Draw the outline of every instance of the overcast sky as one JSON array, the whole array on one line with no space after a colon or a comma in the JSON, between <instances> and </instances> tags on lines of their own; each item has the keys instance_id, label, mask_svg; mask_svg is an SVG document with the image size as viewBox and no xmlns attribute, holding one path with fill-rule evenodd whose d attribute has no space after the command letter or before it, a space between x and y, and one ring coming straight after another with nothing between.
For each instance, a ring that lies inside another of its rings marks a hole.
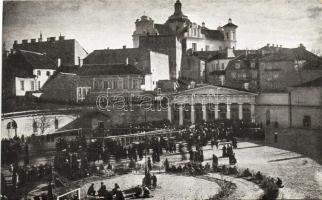
<instances>
[{"instance_id":1,"label":"overcast sky","mask_svg":"<svg viewBox=\"0 0 322 200\"><path fill-rule=\"evenodd\" d=\"M68 38L76 38L89 53L95 49L112 48L121 48L123 44L132 47L132 34L134 30L134 23L136 19L145 14L153 19L155 23L164 23L174 10L173 5L176 0L83 0L61 1L28 1L4 2L3 10L3 39L6 43L7 48L11 48L14 40L21 42L22 39L38 38L41 31L44 38L55 36L64 35ZM322 0L198 0L181 0L183 13L188 16L191 21L200 24L204 21L208 28L215 29L219 26L227 23L228 18L232 18L233 22L240 27L237 30L237 49L253 49L261 47L268 43L283 45L283 47L297 47L302 42L308 50L317 49L322 50Z\"/></svg>"}]
</instances>

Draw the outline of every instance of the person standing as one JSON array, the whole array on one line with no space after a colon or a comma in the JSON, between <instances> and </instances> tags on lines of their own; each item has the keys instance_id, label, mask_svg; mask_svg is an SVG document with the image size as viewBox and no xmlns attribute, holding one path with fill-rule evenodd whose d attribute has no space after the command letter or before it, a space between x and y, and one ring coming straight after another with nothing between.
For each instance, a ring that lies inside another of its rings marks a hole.
<instances>
[{"instance_id":1,"label":"person standing","mask_svg":"<svg viewBox=\"0 0 322 200\"><path fill-rule=\"evenodd\" d=\"M150 172L152 170L152 166L150 157L148 157L148 168Z\"/></svg>"}]
</instances>

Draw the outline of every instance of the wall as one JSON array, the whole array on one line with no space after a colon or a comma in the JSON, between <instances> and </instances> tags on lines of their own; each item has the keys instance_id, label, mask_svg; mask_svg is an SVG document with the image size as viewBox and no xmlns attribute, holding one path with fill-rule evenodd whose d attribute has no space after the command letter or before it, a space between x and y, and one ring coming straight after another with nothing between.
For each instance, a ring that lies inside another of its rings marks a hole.
<instances>
[{"instance_id":1,"label":"wall","mask_svg":"<svg viewBox=\"0 0 322 200\"><path fill-rule=\"evenodd\" d=\"M161 35L153 36L149 35L151 36L142 36L139 38L140 42L139 41L140 48L148 49L165 54L169 56L169 68L170 76L171 80L174 80L178 78L180 70L181 64L182 49L181 44L177 39L176 36L165 36Z\"/></svg>"},{"instance_id":2,"label":"wall","mask_svg":"<svg viewBox=\"0 0 322 200\"><path fill-rule=\"evenodd\" d=\"M45 54L56 62L58 58L61 58L61 64L64 65L73 65L78 62L75 59L75 41L77 41L73 39L70 39L66 40L46 41L40 42L21 44L15 44L13 45L13 49L21 49L43 53L47 53Z\"/></svg>"},{"instance_id":3,"label":"wall","mask_svg":"<svg viewBox=\"0 0 322 200\"><path fill-rule=\"evenodd\" d=\"M15 133L14 129L10 129L8 132L7 125L12 120L16 121L17 125L17 136L21 137L22 135L27 136L31 136L33 133L33 122L34 120L39 121L39 120L41 116L33 116L29 115L31 116L23 116L7 118L2 118L1 121L1 137L4 138L12 137L16 134ZM50 126L45 130L45 134L51 133L55 131L54 121L55 117L57 118L59 123L59 127L57 128L60 128L71 122L76 119L76 116L71 114L72 115L46 115L46 119L48 119L48 123ZM38 129L39 133L40 135L40 131Z\"/></svg>"},{"instance_id":4,"label":"wall","mask_svg":"<svg viewBox=\"0 0 322 200\"><path fill-rule=\"evenodd\" d=\"M155 89L157 81L162 80L170 80L169 63L169 57L168 55L150 51L150 64L151 68L152 76L153 89L151 90Z\"/></svg>"},{"instance_id":5,"label":"wall","mask_svg":"<svg viewBox=\"0 0 322 200\"><path fill-rule=\"evenodd\" d=\"M256 122L261 123L264 125L266 124L267 116L267 111L271 112L270 113L270 123L273 123L277 121L279 125L279 127L285 127L285 128L289 127L290 123L288 99L288 93L260 93L256 98L256 105L255 114Z\"/></svg>"},{"instance_id":6,"label":"wall","mask_svg":"<svg viewBox=\"0 0 322 200\"><path fill-rule=\"evenodd\" d=\"M42 87L53 74L55 71L56 70L48 69L33 69L33 75L35 75L36 76L35 81L36 81L35 84L35 90L39 90L39 88L43 88ZM50 74L50 76L47 76L47 70ZM40 75L38 75L38 71L40 71ZM39 84L40 81L40 86Z\"/></svg>"},{"instance_id":7,"label":"wall","mask_svg":"<svg viewBox=\"0 0 322 200\"><path fill-rule=\"evenodd\" d=\"M303 127L303 120L304 116L310 116L311 118L311 127L314 128L322 128L322 87L296 87L291 89L292 114L292 126L295 127Z\"/></svg>"},{"instance_id":8,"label":"wall","mask_svg":"<svg viewBox=\"0 0 322 200\"><path fill-rule=\"evenodd\" d=\"M196 43L197 45L197 49L194 51L206 51L206 45L210 46L209 47L208 51L213 51L223 49L225 45L224 46L224 41L211 40L203 39L205 38L200 38L188 37L186 40L187 49L192 49L192 43Z\"/></svg>"},{"instance_id":9,"label":"wall","mask_svg":"<svg viewBox=\"0 0 322 200\"><path fill-rule=\"evenodd\" d=\"M74 49L75 47L74 56L74 65L80 65L79 61L79 57L82 61L88 54L84 48L79 44L77 40L75 40Z\"/></svg>"},{"instance_id":10,"label":"wall","mask_svg":"<svg viewBox=\"0 0 322 200\"><path fill-rule=\"evenodd\" d=\"M15 85L14 83L15 89L15 95L18 96L25 96L26 91L31 91L31 81L34 81L35 83L35 79L33 78L23 78L15 77ZM21 85L20 81L24 81L24 90L21 90Z\"/></svg>"}]
</instances>

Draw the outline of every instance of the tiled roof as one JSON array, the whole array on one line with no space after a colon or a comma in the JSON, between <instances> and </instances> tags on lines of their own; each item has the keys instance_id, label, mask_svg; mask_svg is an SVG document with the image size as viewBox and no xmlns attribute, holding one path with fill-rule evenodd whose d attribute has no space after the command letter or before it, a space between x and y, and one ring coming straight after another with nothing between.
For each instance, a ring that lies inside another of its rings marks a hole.
<instances>
[{"instance_id":1,"label":"tiled roof","mask_svg":"<svg viewBox=\"0 0 322 200\"><path fill-rule=\"evenodd\" d=\"M291 87L322 87L322 77L320 77L311 81L310 81L297 85Z\"/></svg>"},{"instance_id":2,"label":"tiled roof","mask_svg":"<svg viewBox=\"0 0 322 200\"><path fill-rule=\"evenodd\" d=\"M42 89L41 87L42 94L40 97L40 99L53 102L75 102L76 100L76 90L79 79L79 78L80 77L75 74L69 73L58 73L54 75L43 85Z\"/></svg>"},{"instance_id":3,"label":"tiled roof","mask_svg":"<svg viewBox=\"0 0 322 200\"><path fill-rule=\"evenodd\" d=\"M124 75L143 74L143 72L132 65L122 64L85 64L87 65L83 65L78 71L77 74L81 76L92 75Z\"/></svg>"},{"instance_id":4,"label":"tiled roof","mask_svg":"<svg viewBox=\"0 0 322 200\"><path fill-rule=\"evenodd\" d=\"M52 69L56 70L57 68L57 66L55 62L44 54L36 52L23 50L18 51L20 52L27 62L31 65L33 69Z\"/></svg>"},{"instance_id":5,"label":"tiled roof","mask_svg":"<svg viewBox=\"0 0 322 200\"><path fill-rule=\"evenodd\" d=\"M107 65L115 64L119 64L121 63L126 64L127 62L135 66L139 69L143 71L147 74L151 73L151 70L150 63L145 61L148 61L150 57L150 50L149 50L142 48L124 48L120 49L111 49L95 50L86 57L83 62L85 64L109 64Z\"/></svg>"},{"instance_id":6,"label":"tiled roof","mask_svg":"<svg viewBox=\"0 0 322 200\"><path fill-rule=\"evenodd\" d=\"M224 35L221 31L217 30L213 30L205 28L204 27L201 31L205 36L208 39L217 40L224 41Z\"/></svg>"},{"instance_id":7,"label":"tiled roof","mask_svg":"<svg viewBox=\"0 0 322 200\"><path fill-rule=\"evenodd\" d=\"M207 60L216 55L220 52L218 51L194 51L193 54L195 56L202 60Z\"/></svg>"}]
</instances>

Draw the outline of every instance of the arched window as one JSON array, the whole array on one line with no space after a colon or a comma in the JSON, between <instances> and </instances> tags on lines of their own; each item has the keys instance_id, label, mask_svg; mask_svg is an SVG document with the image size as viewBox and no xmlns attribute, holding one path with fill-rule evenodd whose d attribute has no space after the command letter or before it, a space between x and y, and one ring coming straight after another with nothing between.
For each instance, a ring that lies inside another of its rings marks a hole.
<instances>
[{"instance_id":1,"label":"arched window","mask_svg":"<svg viewBox=\"0 0 322 200\"><path fill-rule=\"evenodd\" d=\"M36 121L34 119L33 122L33 132L36 133L38 129L38 126Z\"/></svg>"},{"instance_id":2,"label":"arched window","mask_svg":"<svg viewBox=\"0 0 322 200\"><path fill-rule=\"evenodd\" d=\"M228 41L229 38L229 34L230 33L226 32L226 37Z\"/></svg>"}]
</instances>

